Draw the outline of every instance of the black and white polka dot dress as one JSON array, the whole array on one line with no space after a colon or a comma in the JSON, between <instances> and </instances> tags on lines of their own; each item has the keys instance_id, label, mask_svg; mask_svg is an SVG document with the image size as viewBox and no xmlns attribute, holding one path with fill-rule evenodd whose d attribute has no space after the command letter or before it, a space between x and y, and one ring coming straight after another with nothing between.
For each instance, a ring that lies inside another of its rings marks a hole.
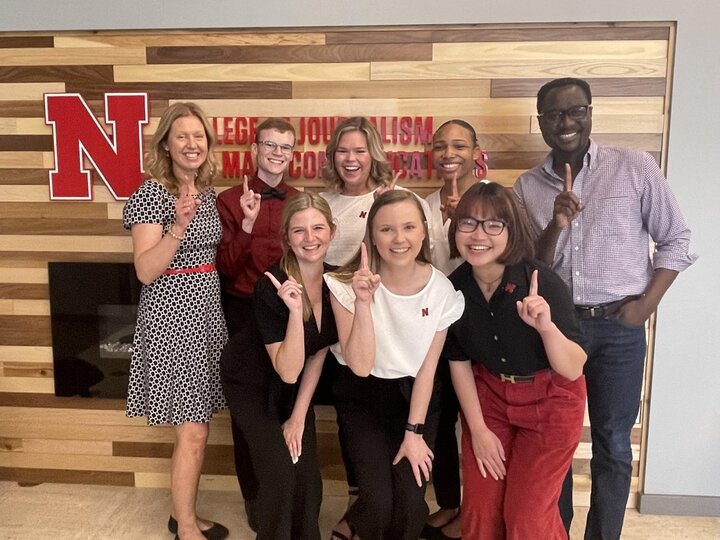
<instances>
[{"instance_id":1,"label":"black and white polka dot dress","mask_svg":"<svg viewBox=\"0 0 720 540\"><path fill-rule=\"evenodd\" d=\"M228 336L220 300L220 285L217 271L202 273L185 273L160 276L150 284L142 286L131 363L127 405L127 416L147 416L149 425L209 421L214 412L227 407L220 381L219 359ZM217 247L221 238L222 228L216 206L216 193L211 189L198 195L202 202L188 227L169 268L180 269L215 263ZM123 213L124 227L129 228L138 223L162 224L164 231L175 221L175 197L159 183L149 180L144 182L126 203Z\"/></svg>"}]
</instances>

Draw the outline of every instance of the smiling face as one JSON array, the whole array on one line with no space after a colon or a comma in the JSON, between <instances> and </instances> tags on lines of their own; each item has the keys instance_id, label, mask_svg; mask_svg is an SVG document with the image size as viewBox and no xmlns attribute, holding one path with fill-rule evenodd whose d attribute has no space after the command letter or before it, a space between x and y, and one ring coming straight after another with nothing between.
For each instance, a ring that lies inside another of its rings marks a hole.
<instances>
[{"instance_id":1,"label":"smiling face","mask_svg":"<svg viewBox=\"0 0 720 540\"><path fill-rule=\"evenodd\" d=\"M554 122L546 116L540 116L538 120L543 137L547 145L551 147L560 161L572 163L577 161L578 157L584 155L589 145L589 140L592 128L592 110L590 107L584 119L574 120L565 113L558 121ZM588 98L580 86L568 85L551 89L545 97L539 112L546 113L553 111L566 111L574 107L590 105Z\"/></svg>"},{"instance_id":2,"label":"smiling face","mask_svg":"<svg viewBox=\"0 0 720 540\"><path fill-rule=\"evenodd\" d=\"M451 182L456 173L459 181L468 176L472 176L475 165L475 160L480 158L480 149L473 140L472 135L467 129L457 124L449 123L435 134L433 138L433 165L439 177L446 182Z\"/></svg>"},{"instance_id":3,"label":"smiling face","mask_svg":"<svg viewBox=\"0 0 720 540\"><path fill-rule=\"evenodd\" d=\"M342 179L344 185L341 193L349 195L357 195L368 193L371 189L369 180L372 166L372 158L369 150L366 136L360 131L350 131L343 134L339 140L335 153L334 160L338 176Z\"/></svg>"},{"instance_id":4,"label":"smiling face","mask_svg":"<svg viewBox=\"0 0 720 540\"><path fill-rule=\"evenodd\" d=\"M322 212L315 208L309 208L296 212L290 219L287 234L287 246L292 250L300 264L316 262L322 263L334 235L334 230L328 222Z\"/></svg>"},{"instance_id":5,"label":"smiling face","mask_svg":"<svg viewBox=\"0 0 720 540\"><path fill-rule=\"evenodd\" d=\"M455 245L460 256L474 268L491 268L502 264L498 260L507 250L509 235L509 230L506 225L499 235L491 235L486 232L479 222L473 232L462 232L458 226L455 231ZM467 217L478 221L493 220L503 221L479 205L478 205L469 212Z\"/></svg>"},{"instance_id":6,"label":"smiling face","mask_svg":"<svg viewBox=\"0 0 720 540\"><path fill-rule=\"evenodd\" d=\"M426 236L423 216L415 203L409 200L404 200L395 203L387 204L380 208L375 215L371 225L372 239L375 248L381 260L381 265L404 266L414 264L423 246L423 242Z\"/></svg>"},{"instance_id":7,"label":"smiling face","mask_svg":"<svg viewBox=\"0 0 720 540\"><path fill-rule=\"evenodd\" d=\"M279 183L288 167L293 156L292 151L285 151L280 147L285 146L294 146L295 138L292 132L288 131L282 132L275 129L265 129L258 133L257 140L263 142L267 141L274 142L277 146L273 149L269 149L263 144L257 142L252 144L251 151L258 170L258 176L269 185L274 186Z\"/></svg>"},{"instance_id":8,"label":"smiling face","mask_svg":"<svg viewBox=\"0 0 720 540\"><path fill-rule=\"evenodd\" d=\"M179 179L188 176L194 176L202 164L206 161L208 153L208 141L204 127L200 119L193 115L178 117L171 125L165 145L165 150L169 152L175 177Z\"/></svg>"}]
</instances>

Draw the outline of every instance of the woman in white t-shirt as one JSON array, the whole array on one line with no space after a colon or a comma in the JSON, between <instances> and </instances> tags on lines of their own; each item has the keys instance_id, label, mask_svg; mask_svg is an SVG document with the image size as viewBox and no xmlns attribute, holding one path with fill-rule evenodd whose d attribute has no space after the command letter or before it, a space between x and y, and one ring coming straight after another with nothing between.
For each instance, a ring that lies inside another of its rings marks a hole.
<instances>
[{"instance_id":1,"label":"woman in white t-shirt","mask_svg":"<svg viewBox=\"0 0 720 540\"><path fill-rule=\"evenodd\" d=\"M464 308L464 298L455 292L447 278L430 264L428 233L422 206L414 194L405 190L392 190L379 195L368 212L366 233L359 252L346 266L326 276L340 341L334 353L342 368L333 390L346 439L348 455L358 481L359 497L346 516L351 532L363 540L384 539L418 539L428 511L423 492L432 470L432 446L437 425L439 389L435 383L435 371L449 325L460 317Z\"/></svg>"}]
</instances>

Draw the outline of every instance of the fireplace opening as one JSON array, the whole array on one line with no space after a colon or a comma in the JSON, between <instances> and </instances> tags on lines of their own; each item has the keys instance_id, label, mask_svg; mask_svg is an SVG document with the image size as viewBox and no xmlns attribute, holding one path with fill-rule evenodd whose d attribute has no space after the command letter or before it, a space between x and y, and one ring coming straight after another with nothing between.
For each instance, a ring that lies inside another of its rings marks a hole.
<instances>
[{"instance_id":1,"label":"fireplace opening","mask_svg":"<svg viewBox=\"0 0 720 540\"><path fill-rule=\"evenodd\" d=\"M133 336L135 328L138 300L141 287L131 263L82 263L48 262L55 391L56 396L75 396L105 398L126 398L128 377Z\"/></svg>"}]
</instances>

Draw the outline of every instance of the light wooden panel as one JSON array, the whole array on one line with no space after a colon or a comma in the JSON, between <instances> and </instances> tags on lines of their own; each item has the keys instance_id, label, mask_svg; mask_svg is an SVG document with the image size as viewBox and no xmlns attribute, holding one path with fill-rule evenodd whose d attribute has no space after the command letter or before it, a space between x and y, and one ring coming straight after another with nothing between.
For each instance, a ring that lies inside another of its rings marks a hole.
<instances>
[{"instance_id":1,"label":"light wooden panel","mask_svg":"<svg viewBox=\"0 0 720 540\"><path fill-rule=\"evenodd\" d=\"M611 61L607 60L516 60L509 59L492 61L432 62L372 62L371 67L371 80L423 80L517 78L550 78L559 73L569 76L584 78L629 76L636 77L664 77L666 73L666 60L660 59Z\"/></svg>"},{"instance_id":2,"label":"light wooden panel","mask_svg":"<svg viewBox=\"0 0 720 540\"><path fill-rule=\"evenodd\" d=\"M25 48L21 49L0 49L0 66L31 66L60 65L85 65L89 64L100 65L131 64L145 64L145 49L140 47L110 48L102 48L90 47L92 48L40 49Z\"/></svg>"},{"instance_id":3,"label":"light wooden panel","mask_svg":"<svg viewBox=\"0 0 720 540\"><path fill-rule=\"evenodd\" d=\"M47 275L47 261L131 262L131 236L120 225L123 203L115 201L93 171L93 201L49 201L47 173L54 165L50 127L44 123L44 92L73 92L81 94L105 131L113 133L104 120L105 92L148 92L150 121L143 134L146 142L155 131L159 117L171 102L195 100L214 118L286 116L299 126L299 117L348 115L431 117L433 129L451 118L463 118L476 127L481 147L490 155L490 178L509 187L523 171L542 160L548 150L538 130L534 96L541 85L554 77L579 76L587 79L593 90L593 134L598 143L644 149L662 163L664 158L674 27L666 23L615 23L611 24L475 25L289 30L82 32L0 35L0 479L30 482L68 482L157 487L169 485L169 450L175 438L171 427L147 427L145 419L124 417L124 401L54 397ZM230 421L226 411L213 418L201 489L237 491L237 482L232 473ZM345 490L333 412L329 407L317 407L320 454L325 486L339 494ZM589 502L589 433L586 428L574 460L577 503ZM399 183L425 196L440 186L438 179L404 177ZM323 190L321 178L294 178L298 189ZM386 150L426 152L423 144L404 146L388 144ZM639 426L633 431L634 475L638 471ZM220 145L216 153L248 151L247 145ZM238 183L238 178L217 178L218 192ZM304 144L298 149L321 153L325 146Z\"/></svg>"},{"instance_id":4,"label":"light wooden panel","mask_svg":"<svg viewBox=\"0 0 720 540\"><path fill-rule=\"evenodd\" d=\"M42 100L44 93L61 92L65 92L65 84L60 81L55 83L4 83L0 84L0 100L4 101L25 100L33 99Z\"/></svg>"},{"instance_id":5,"label":"light wooden panel","mask_svg":"<svg viewBox=\"0 0 720 540\"><path fill-rule=\"evenodd\" d=\"M536 60L549 61L559 59L585 59L593 61L604 60L621 60L633 59L637 60L656 59L665 60L667 53L667 40L638 40L634 41L538 41L491 43L437 43L433 45L433 62L463 62L471 58L478 58L484 61L502 61L509 58L528 61Z\"/></svg>"},{"instance_id":6,"label":"light wooden panel","mask_svg":"<svg viewBox=\"0 0 720 540\"><path fill-rule=\"evenodd\" d=\"M115 81L120 82L178 82L190 80L213 82L234 81L261 81L284 80L313 81L338 81L369 80L370 63L346 63L334 64L330 63L290 64L205 64L197 65L189 64L167 65L120 65L115 67Z\"/></svg>"}]
</instances>

